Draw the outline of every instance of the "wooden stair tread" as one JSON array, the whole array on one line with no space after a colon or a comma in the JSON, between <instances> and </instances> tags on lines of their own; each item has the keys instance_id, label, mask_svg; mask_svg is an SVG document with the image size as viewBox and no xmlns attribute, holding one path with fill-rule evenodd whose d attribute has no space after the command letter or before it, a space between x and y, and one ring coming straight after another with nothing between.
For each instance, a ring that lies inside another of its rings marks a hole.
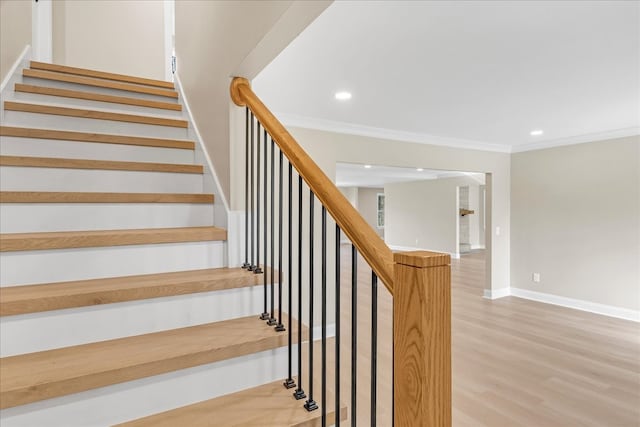
<instances>
[{"instance_id":1,"label":"wooden stair tread","mask_svg":"<svg viewBox=\"0 0 640 427\"><path fill-rule=\"evenodd\" d=\"M2 409L160 374L281 347L287 345L287 334L277 332L255 316L247 317L148 334L2 358L0 362L0 408Z\"/></svg>"},{"instance_id":2,"label":"wooden stair tread","mask_svg":"<svg viewBox=\"0 0 640 427\"><path fill-rule=\"evenodd\" d=\"M72 90L50 87L23 84L17 83L14 90L17 92L29 93L70 98L121 104L161 109L179 111L183 110L181 104L149 100L144 99L110 95Z\"/></svg>"},{"instance_id":3,"label":"wooden stair tread","mask_svg":"<svg viewBox=\"0 0 640 427\"><path fill-rule=\"evenodd\" d=\"M202 165L140 162L133 162L102 160L78 159L22 156L0 156L0 166L30 167L80 169L120 170L125 171L159 172L178 173L202 174L204 170Z\"/></svg>"},{"instance_id":4,"label":"wooden stair tread","mask_svg":"<svg viewBox=\"0 0 640 427\"><path fill-rule=\"evenodd\" d=\"M10 101L4 101L4 109L8 111L12 111L54 115L101 120L105 120L170 127L188 128L188 120L143 115L119 113L107 111L95 110L80 108L65 107L53 105Z\"/></svg>"},{"instance_id":5,"label":"wooden stair tread","mask_svg":"<svg viewBox=\"0 0 640 427\"><path fill-rule=\"evenodd\" d=\"M106 278L41 284L4 287L0 288L0 316L6 316L120 302L230 289L258 285L262 283L264 277L240 268L212 268L198 270Z\"/></svg>"},{"instance_id":6,"label":"wooden stair tread","mask_svg":"<svg viewBox=\"0 0 640 427\"><path fill-rule=\"evenodd\" d=\"M174 90L153 87L114 81L82 76L66 74L64 73L32 69L23 69L23 76L28 77L45 79L49 80L80 84L84 85L114 89L132 92L163 96L178 99L178 93Z\"/></svg>"},{"instance_id":7,"label":"wooden stair tread","mask_svg":"<svg viewBox=\"0 0 640 427\"><path fill-rule=\"evenodd\" d=\"M284 388L281 381L277 381L216 398L120 424L117 427L164 427L187 426L194 427L205 426L228 427L236 426L253 427L321 427L321 410L309 412L304 409L302 400L298 401L292 397L292 391ZM333 425L335 421L335 412L332 404L327 413L327 425ZM340 409L340 419L345 420L347 416L347 408L343 405Z\"/></svg>"},{"instance_id":8,"label":"wooden stair tread","mask_svg":"<svg viewBox=\"0 0 640 427\"><path fill-rule=\"evenodd\" d=\"M144 146L168 148L186 149L195 150L195 143L191 141L131 136L107 134L83 132L29 128L4 126L0 126L0 136L46 139L70 141L80 142L103 143Z\"/></svg>"},{"instance_id":9,"label":"wooden stair tread","mask_svg":"<svg viewBox=\"0 0 640 427\"><path fill-rule=\"evenodd\" d=\"M160 80L139 77L120 74L100 71L68 66L34 61L30 61L30 68L35 69L58 72L69 74L78 75L125 82L144 85L155 86L171 89L174 89L174 84L171 82Z\"/></svg>"},{"instance_id":10,"label":"wooden stair tread","mask_svg":"<svg viewBox=\"0 0 640 427\"><path fill-rule=\"evenodd\" d=\"M210 204L214 203L214 194L166 193L123 193L101 192L41 192L19 191L0 191L0 203L179 203Z\"/></svg>"},{"instance_id":11,"label":"wooden stair tread","mask_svg":"<svg viewBox=\"0 0 640 427\"><path fill-rule=\"evenodd\" d=\"M152 244L209 241L222 241L227 239L226 230L210 226L198 227L162 228L85 231L43 232L29 233L10 233L0 234L0 252L58 249L93 247Z\"/></svg>"}]
</instances>

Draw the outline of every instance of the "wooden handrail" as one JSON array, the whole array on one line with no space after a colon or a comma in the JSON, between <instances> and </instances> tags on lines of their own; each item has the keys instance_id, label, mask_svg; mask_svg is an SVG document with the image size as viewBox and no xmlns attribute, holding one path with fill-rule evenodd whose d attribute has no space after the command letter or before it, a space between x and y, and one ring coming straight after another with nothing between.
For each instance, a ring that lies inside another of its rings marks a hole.
<instances>
[{"instance_id":1,"label":"wooden handrail","mask_svg":"<svg viewBox=\"0 0 640 427\"><path fill-rule=\"evenodd\" d=\"M302 148L293 137L255 94L252 90L247 79L236 76L232 81L230 89L232 101L239 106L247 106L262 125L272 137L275 142L340 227L343 232L352 242L393 296L394 264L392 252L380 237L349 202L334 184Z\"/></svg>"}]
</instances>

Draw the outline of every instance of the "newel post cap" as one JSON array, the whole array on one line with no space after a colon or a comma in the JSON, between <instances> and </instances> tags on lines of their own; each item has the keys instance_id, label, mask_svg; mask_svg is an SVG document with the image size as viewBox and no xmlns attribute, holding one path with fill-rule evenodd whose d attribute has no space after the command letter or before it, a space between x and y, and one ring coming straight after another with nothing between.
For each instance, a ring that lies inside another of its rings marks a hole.
<instances>
[{"instance_id":1,"label":"newel post cap","mask_svg":"<svg viewBox=\"0 0 640 427\"><path fill-rule=\"evenodd\" d=\"M425 268L450 265L451 261L451 258L449 254L426 251L411 251L407 252L400 252L394 253L394 263L420 268Z\"/></svg>"},{"instance_id":2,"label":"newel post cap","mask_svg":"<svg viewBox=\"0 0 640 427\"><path fill-rule=\"evenodd\" d=\"M236 105L241 107L246 105L242 98L240 94L240 86L245 85L250 88L250 83L246 78L240 77L234 77L231 83L230 88L230 94L231 98Z\"/></svg>"}]
</instances>

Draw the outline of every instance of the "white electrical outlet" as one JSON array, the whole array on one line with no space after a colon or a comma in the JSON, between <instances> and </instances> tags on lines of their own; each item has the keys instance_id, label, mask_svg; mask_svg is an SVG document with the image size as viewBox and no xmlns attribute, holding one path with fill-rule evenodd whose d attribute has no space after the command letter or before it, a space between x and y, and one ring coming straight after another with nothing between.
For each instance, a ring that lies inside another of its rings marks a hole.
<instances>
[{"instance_id":1,"label":"white electrical outlet","mask_svg":"<svg viewBox=\"0 0 640 427\"><path fill-rule=\"evenodd\" d=\"M540 282L540 273L534 273L533 272L532 277L533 282L538 283Z\"/></svg>"},{"instance_id":2,"label":"white electrical outlet","mask_svg":"<svg viewBox=\"0 0 640 427\"><path fill-rule=\"evenodd\" d=\"M499 226L496 226L495 230L496 234L496 236L500 236L501 231Z\"/></svg>"}]
</instances>

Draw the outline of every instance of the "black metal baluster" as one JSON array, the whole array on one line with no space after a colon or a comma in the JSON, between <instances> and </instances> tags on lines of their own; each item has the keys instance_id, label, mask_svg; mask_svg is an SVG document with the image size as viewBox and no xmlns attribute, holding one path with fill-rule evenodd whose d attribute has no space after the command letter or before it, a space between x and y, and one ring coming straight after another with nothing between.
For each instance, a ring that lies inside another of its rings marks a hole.
<instances>
[{"instance_id":1,"label":"black metal baluster","mask_svg":"<svg viewBox=\"0 0 640 427\"><path fill-rule=\"evenodd\" d=\"M274 193L275 185L274 178L275 174L274 170L275 166L274 157L274 148L275 144L271 137L271 154L270 158L271 162L270 175L270 186L271 190L270 205L270 316L267 322L268 326L273 326L277 324L275 317L275 301L274 264L274 244L275 240L274 225ZM265 149L266 151L267 131L264 131ZM265 188L266 186L266 168L265 170ZM265 154L265 168L266 166L266 152ZM265 237L266 235L266 221L265 223ZM266 240L265 242L265 256L266 254ZM265 215L266 213L266 203L265 205Z\"/></svg>"},{"instance_id":2,"label":"black metal baluster","mask_svg":"<svg viewBox=\"0 0 640 427\"><path fill-rule=\"evenodd\" d=\"M261 144L260 133L261 124L257 121L256 137L257 143L257 165L256 188L256 256L254 268L254 273L259 274L263 272L260 266L260 187L260 169L260 148ZM264 213L266 217L266 208ZM266 301L266 294L265 296L265 303Z\"/></svg>"},{"instance_id":3,"label":"black metal baluster","mask_svg":"<svg viewBox=\"0 0 640 427\"><path fill-rule=\"evenodd\" d=\"M303 206L302 193L303 181L300 175L298 177L298 342L298 387L293 395L297 401L307 397L302 387L302 289L302 238Z\"/></svg>"},{"instance_id":4,"label":"black metal baluster","mask_svg":"<svg viewBox=\"0 0 640 427\"><path fill-rule=\"evenodd\" d=\"M351 328L352 332L351 351L351 426L356 427L357 403L357 331L357 251L353 243L351 252L352 258L352 302L352 321Z\"/></svg>"},{"instance_id":5,"label":"black metal baluster","mask_svg":"<svg viewBox=\"0 0 640 427\"><path fill-rule=\"evenodd\" d=\"M250 173L251 177L250 192L251 223L251 252L250 265L247 270L252 271L255 269L254 259L255 249L254 241L255 237L254 230L255 221L254 212L254 199L255 201L254 188L255 177L254 170L254 117L252 112L251 115L250 131L251 135L250 140L251 145L250 158ZM266 290L265 295L266 297Z\"/></svg>"},{"instance_id":6,"label":"black metal baluster","mask_svg":"<svg viewBox=\"0 0 640 427\"><path fill-rule=\"evenodd\" d=\"M249 239L249 191L249 111L248 107L245 107L245 180L245 255L244 262L241 268L246 269L250 267L248 254L249 246L248 238Z\"/></svg>"},{"instance_id":7,"label":"black metal baluster","mask_svg":"<svg viewBox=\"0 0 640 427\"><path fill-rule=\"evenodd\" d=\"M340 247L341 231L339 225L336 224L335 241L335 308L336 312L335 323L335 406L334 410L335 416L335 427L340 427L340 409L341 405L340 400L340 334L340 320L341 316L340 299L340 292L341 258Z\"/></svg>"},{"instance_id":8,"label":"black metal baluster","mask_svg":"<svg viewBox=\"0 0 640 427\"><path fill-rule=\"evenodd\" d=\"M256 256L254 268L254 273L259 274L263 272L260 266L260 187L260 148L261 144L260 133L260 128L261 126L259 122L257 122L256 136L257 144L257 165L256 188ZM265 295L265 305L266 303L266 293ZM266 209L264 213L266 216Z\"/></svg>"},{"instance_id":9,"label":"black metal baluster","mask_svg":"<svg viewBox=\"0 0 640 427\"><path fill-rule=\"evenodd\" d=\"M288 276L288 314L289 318L288 341L288 377L284 383L285 388L289 389L296 386L295 382L292 377L292 325L291 321L292 311L292 301L293 297L292 292L292 224L293 220L292 215L292 165L289 161L288 176L288 243Z\"/></svg>"},{"instance_id":10,"label":"black metal baluster","mask_svg":"<svg viewBox=\"0 0 640 427\"><path fill-rule=\"evenodd\" d=\"M310 292L309 299L310 303L309 326L309 397L304 406L307 411L312 411L318 409L318 405L313 399L313 355L314 351L313 346L313 342L314 290L314 195L312 190L310 188L309 239L309 286Z\"/></svg>"},{"instance_id":11,"label":"black metal baluster","mask_svg":"<svg viewBox=\"0 0 640 427\"><path fill-rule=\"evenodd\" d=\"M278 171L279 175L278 210L278 281L278 323L275 329L279 332L285 331L284 325L282 322L282 239L283 231L282 233L283 201L283 154L281 150L279 150L279 167Z\"/></svg>"},{"instance_id":12,"label":"black metal baluster","mask_svg":"<svg viewBox=\"0 0 640 427\"><path fill-rule=\"evenodd\" d=\"M327 363L326 359L327 355L327 346L326 342L327 334L327 266L326 268L327 260L326 223L327 221L326 208L322 205L321 216L321 229L322 249L321 260L322 264L321 279L321 320L322 324L321 335L321 375L322 379L321 398L320 402L322 415L321 422L322 427L326 427L327 423L327 413L326 409L327 405L327 389L326 385L327 379Z\"/></svg>"},{"instance_id":13,"label":"black metal baluster","mask_svg":"<svg viewBox=\"0 0 640 427\"><path fill-rule=\"evenodd\" d=\"M257 154L256 195L256 263L253 270L255 274L261 274L263 271L260 266L260 175L261 167L260 148L261 144L260 133L260 123L257 122L256 136L257 142ZM263 312L260 317L260 319L265 320L265 315L268 316L267 309L267 292L266 273L264 276L264 303ZM264 214L266 221L266 208ZM266 260L266 250L265 252L265 262ZM265 189L266 187L266 181L265 183Z\"/></svg>"},{"instance_id":14,"label":"black metal baluster","mask_svg":"<svg viewBox=\"0 0 640 427\"><path fill-rule=\"evenodd\" d=\"M377 397L377 303L378 297L377 293L378 277L372 270L372 311L371 318L372 322L371 335L371 408L371 426L375 427L377 415L376 411Z\"/></svg>"}]
</instances>

